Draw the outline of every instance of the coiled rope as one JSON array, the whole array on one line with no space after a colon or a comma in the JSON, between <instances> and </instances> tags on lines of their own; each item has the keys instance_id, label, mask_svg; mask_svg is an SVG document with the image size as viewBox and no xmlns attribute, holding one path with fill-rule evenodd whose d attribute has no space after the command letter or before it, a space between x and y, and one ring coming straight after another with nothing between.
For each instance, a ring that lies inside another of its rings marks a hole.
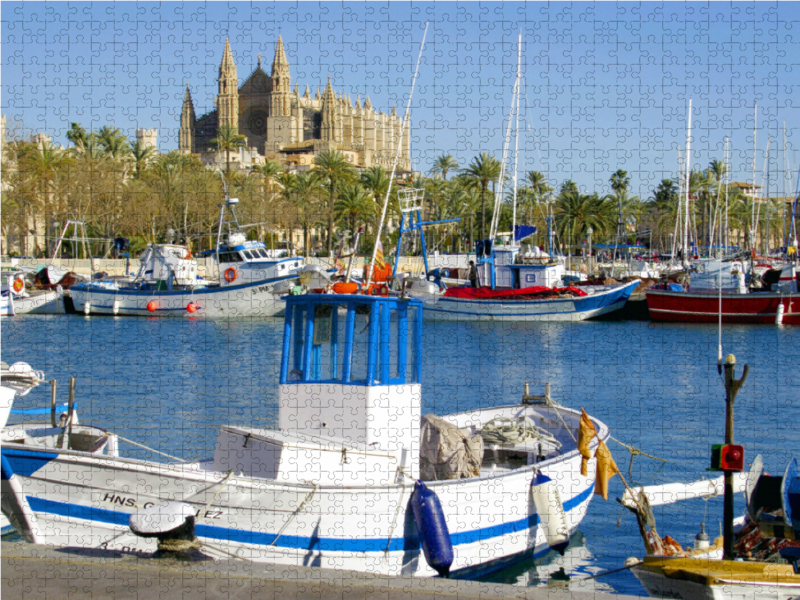
<instances>
[{"instance_id":1,"label":"coiled rope","mask_svg":"<svg viewBox=\"0 0 800 600\"><path fill-rule=\"evenodd\" d=\"M557 449L561 449L561 443L551 434L545 430L536 426L527 418L516 420L506 417L497 417L488 422L479 432L485 443L493 445L514 445L530 440L547 442L554 445Z\"/></svg>"}]
</instances>

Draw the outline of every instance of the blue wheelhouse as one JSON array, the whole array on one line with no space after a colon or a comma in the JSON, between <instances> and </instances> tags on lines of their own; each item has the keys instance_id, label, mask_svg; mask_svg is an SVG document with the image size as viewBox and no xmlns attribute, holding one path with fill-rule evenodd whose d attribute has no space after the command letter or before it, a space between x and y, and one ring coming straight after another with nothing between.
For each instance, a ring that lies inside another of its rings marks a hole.
<instances>
[{"instance_id":1,"label":"blue wheelhouse","mask_svg":"<svg viewBox=\"0 0 800 600\"><path fill-rule=\"evenodd\" d=\"M365 386L398 385L420 382L421 370L422 305L419 300L355 295L320 295L287 296L280 380L280 384L307 383L332 383Z\"/></svg>"}]
</instances>

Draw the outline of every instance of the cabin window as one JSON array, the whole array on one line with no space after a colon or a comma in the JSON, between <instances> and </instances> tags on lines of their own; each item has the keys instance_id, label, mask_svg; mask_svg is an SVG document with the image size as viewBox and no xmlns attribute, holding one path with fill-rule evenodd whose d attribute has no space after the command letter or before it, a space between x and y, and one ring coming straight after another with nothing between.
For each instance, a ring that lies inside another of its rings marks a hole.
<instances>
[{"instance_id":1,"label":"cabin window","mask_svg":"<svg viewBox=\"0 0 800 600\"><path fill-rule=\"evenodd\" d=\"M239 255L235 252L223 252L219 254L219 261L222 263L241 262L242 260Z\"/></svg>"},{"instance_id":2,"label":"cabin window","mask_svg":"<svg viewBox=\"0 0 800 600\"><path fill-rule=\"evenodd\" d=\"M248 251L242 251L242 253L241 253L244 257L244 258L248 260L252 260L253 259L253 255Z\"/></svg>"},{"instance_id":3,"label":"cabin window","mask_svg":"<svg viewBox=\"0 0 800 600\"><path fill-rule=\"evenodd\" d=\"M260 249L259 252L261 257L264 258L269 258L269 256L266 250L264 249Z\"/></svg>"},{"instance_id":4,"label":"cabin window","mask_svg":"<svg viewBox=\"0 0 800 600\"><path fill-rule=\"evenodd\" d=\"M308 382L341 382L365 385L387 385L419 382L420 372L417 340L421 333L420 308L403 303L373 302L367 304L353 302L340 304L330 303L288 303L285 323L284 348L281 370L281 383Z\"/></svg>"}]
</instances>

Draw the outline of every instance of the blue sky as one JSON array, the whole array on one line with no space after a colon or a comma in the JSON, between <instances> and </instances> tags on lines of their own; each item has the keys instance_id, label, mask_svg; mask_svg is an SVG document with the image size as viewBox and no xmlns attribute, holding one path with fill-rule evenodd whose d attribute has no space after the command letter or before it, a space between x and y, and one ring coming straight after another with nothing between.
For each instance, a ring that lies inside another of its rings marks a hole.
<instances>
[{"instance_id":1,"label":"blue sky","mask_svg":"<svg viewBox=\"0 0 800 600\"><path fill-rule=\"evenodd\" d=\"M211 110L225 37L229 35L241 83L255 69L259 52L268 71L279 32L283 37L293 80L313 91L330 77L336 90L369 97L378 110L404 109L425 21L431 22L412 108L412 152L416 168L426 172L437 155L451 153L465 165L482 150L500 157L516 67L516 39L523 31L523 87L519 161L521 170L542 170L554 184L570 178L586 189L607 192L610 173L621 167L631 174L633 192L647 198L659 180L676 172L678 151L685 144L687 103L693 98L692 164L705 167L712 158L722 159L725 136L731 136L733 179L750 181L753 156L753 102L759 102L757 178L761 183L768 133L773 135L771 163L773 193L782 194L782 124L786 121L790 168L797 169L800 146L800 4L770 2L722 3L382 3L32 3L2 2L2 112L18 135L44 131L66 145L64 134L73 120L95 129L111 123L133 138L136 127L158 127L161 151L177 148L180 110L185 82L190 83L198 115Z\"/></svg>"}]
</instances>

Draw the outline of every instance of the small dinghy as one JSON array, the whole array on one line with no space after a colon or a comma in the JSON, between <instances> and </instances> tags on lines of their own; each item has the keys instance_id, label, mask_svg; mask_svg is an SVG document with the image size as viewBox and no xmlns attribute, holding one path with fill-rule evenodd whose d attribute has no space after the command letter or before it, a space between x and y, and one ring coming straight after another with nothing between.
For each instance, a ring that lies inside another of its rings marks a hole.
<instances>
[{"instance_id":1,"label":"small dinghy","mask_svg":"<svg viewBox=\"0 0 800 600\"><path fill-rule=\"evenodd\" d=\"M594 492L596 458L583 458L610 435L604 423L557 404L546 396L524 395L521 403L442 416L421 415L422 303L417 300L364 295L312 294L286 297L277 429L263 429L233 424L221 426L212 458L203 461L163 463L93 452L91 448L58 448L55 431L47 444L3 436L2 454L16 485L9 488L18 508L3 506L3 511L23 511L26 540L52 545L156 552L158 540L132 532L129 519L140 511L168 501L187 504L196 517L195 534L203 552L211 557L353 570L391 575L475 576L507 566L514 561L560 549L579 526ZM594 436L582 435L588 426Z\"/></svg>"}]
</instances>

